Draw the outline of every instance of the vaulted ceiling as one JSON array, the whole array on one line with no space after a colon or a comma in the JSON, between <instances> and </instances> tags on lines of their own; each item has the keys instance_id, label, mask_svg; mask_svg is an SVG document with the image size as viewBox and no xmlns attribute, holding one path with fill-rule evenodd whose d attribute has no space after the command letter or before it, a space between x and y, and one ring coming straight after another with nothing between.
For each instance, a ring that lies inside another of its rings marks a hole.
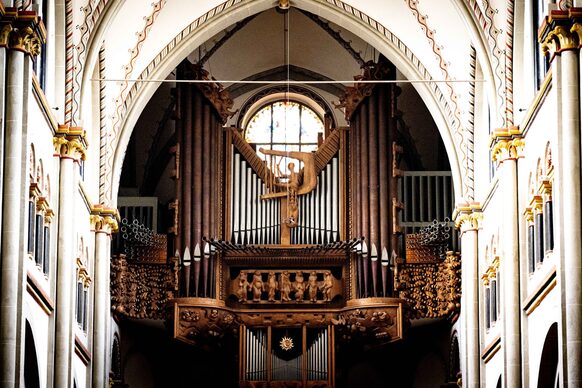
<instances>
[{"instance_id":1,"label":"vaulted ceiling","mask_svg":"<svg viewBox=\"0 0 582 388\"><path fill-rule=\"evenodd\" d=\"M506 64L504 47L509 34L500 33L507 25L506 16L514 10L506 1L449 0L443 1L413 0L392 1L378 0L325 1L297 0L291 2L292 11L289 15L289 62L305 76L347 80L359 72L359 64L331 35L300 11L307 11L330 23L330 27L367 60L381 52L398 67L401 79L420 81L412 84L438 127L448 152L454 176L462 176L463 131L470 105L469 82L475 75L475 67L481 68L498 126L503 126L507 118L506 109L511 100L505 87ZM140 81L162 80L170 77L177 64L185 58L200 59L229 31L249 17L256 16L232 35L206 62L206 67L216 79L270 78L276 76L276 70L285 64L282 15L273 11L278 2L271 0L186 1L95 0L71 10L80 27L71 32L73 41L77 42L78 78L89 79L98 60L100 47L105 78L117 81L105 83L106 109L113 147L110 153L112 169L120 169L126 147L135 124L158 87L156 83ZM82 107L82 115L88 115L87 92L82 85L72 96ZM335 93L328 87L319 91L330 100ZM241 104L250 91L238 89ZM113 192L117 185L114 171Z\"/></svg>"}]
</instances>

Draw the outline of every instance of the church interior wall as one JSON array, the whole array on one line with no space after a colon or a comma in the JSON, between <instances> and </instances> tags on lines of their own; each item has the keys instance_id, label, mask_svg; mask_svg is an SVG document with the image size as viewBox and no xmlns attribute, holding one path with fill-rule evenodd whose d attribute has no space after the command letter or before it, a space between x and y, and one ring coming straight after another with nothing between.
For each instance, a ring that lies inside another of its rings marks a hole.
<instances>
[{"instance_id":1,"label":"church interior wall","mask_svg":"<svg viewBox=\"0 0 582 388\"><path fill-rule=\"evenodd\" d=\"M533 7L526 2L515 2L515 21L513 83L515 124L524 132L525 148L517 163L519 241L513 242L519 249L521 293L520 298L522 377L523 386L536 387L547 334L555 322L561 330L557 340L563 348L562 320L565 314L562 291L564 253L558 239L563 231L559 222L554 222L555 248L544 253L542 262L531 272L528 267L527 222L524 214L531 200L530 180L538 176L538 163L543 163L547 145L555 152L559 115L558 88L551 84L548 91L537 91L532 79L535 29L529 27ZM51 226L49 274L45 275L29 255L23 253L21 301L24 319L31 325L38 358L41 387L51 387L55 311L47 313L27 289L26 277L30 276L54 304L56 297L56 275L59 211L59 181L60 159L55 153L53 119L64 122L64 5L50 2L46 21L48 26L46 104L30 86L23 97L26 104L23 134L23 198L28 198L30 185L40 168L44 192L49 192L50 207L55 213ZM504 336L504 299L500 298L501 314L489 329L485 327L485 289L482 278L496 261L504 261L504 234L500 219L506 200L496 163L491 160L491 133L498 125L495 96L490 95L492 79L476 83L474 162L474 201L481 203L483 219L478 232L478 267L479 299L471 302L479 303L479 327L481 380L484 387L496 387L505 368L504 341L497 338ZM157 322L140 325L135 322L110 319L109 344L120 337L125 381L131 387L153 387L168 383L164 378L170 372L170 386L187 387L195 384L230 383L221 373L220 358L176 343L169 344L163 327ZM433 386L443 382L446 376L448 343L452 332L458 331L461 342L468 341L462 333L465 322L462 313L451 326L441 322L411 327L411 335L416 338L397 347L409 364L382 350L373 351L360 362L341 371L340 380L348 385L364 380L372 387L382 387L401 366L406 373L399 381L415 388ZM99 202L100 147L99 88L97 82L85 80L81 114L77 124L86 131L89 144L83 179L76 174L72 209L75 234L71 237L75 255L90 279L95 273L95 237L90 217L93 206ZM214 54L206 68L218 79L240 79L276 69L282 62L280 18L273 18L274 9L260 15ZM127 131L133 130L128 150L123 150L123 139L108 140L114 153L125 154L124 174L131 168L134 181L129 185L120 184L119 195L139 195L149 150L159 153L175 131L174 119L168 120L160 131L160 118L168 107L174 83L162 83L147 103L139 101L125 123ZM449 128L436 103L427 99L427 89L403 82L398 104L427 170L447 169L451 157L453 170L464 163L448 136ZM297 58L294 65L311 71L318 76L346 80L346 74L359 74L360 68L347 52L334 49L335 41L323 34L298 11L292 10L295 21L302 20L305 28L292 29L291 57ZM116 55L130 56L123 41L109 38L125 30L140 30L144 17L136 12L125 25L115 24L107 33L107 65L120 72ZM89 283L87 326L83 330L73 317L74 334L85 349L92 350L95 286ZM170 160L151 191L165 207L173 198L172 173L174 165ZM377 59L378 51L346 26L358 30L347 21L331 25L342 30L342 35L368 59ZM91 387L93 354L88 361L73 351L73 370L76 388ZM159 42L148 40L143 48L147 53L137 58L135 69L142 69L152 56ZM332 108L339 96L327 90L310 87ZM257 92L257 88L238 95L234 100L233 110L239 109ZM115 84L107 85L108 121L114 114ZM26 241L28 208L22 210L21 240ZM204 376L194 381L178 374L181 367ZM164 14L161 24L154 24L153 35L168 27L170 15ZM267 35L274 31L263 46L252 44L257 35ZM116 12L126 14L137 2L126 2ZM340 111L334 110L337 126L348 124ZM313 63L308 57L331 57L336 60ZM466 369L466 349L461 345L461 369ZM476 79L483 80L484 76L478 57ZM195 50L187 57L194 61L200 58L201 51ZM261 61L240 61L242 56L255 56ZM206 37L208 46L218 37L207 33ZM559 369L564 371L562 359L568 355L561 351ZM90 77L99 78L96 63ZM446 140L449 154L442 144L441 132ZM77 17L84 11L76 6L74 12ZM399 71L397 78L405 82L405 75ZM556 202L554 219L560 216ZM499 347L487 356L482 352ZM195 365L187 365L185 360L194 360ZM111 359L107 358L107 369L111 369ZM227 124L237 123L236 115ZM366 7L374 11L377 3ZM202 9L205 5L187 5ZM388 45L376 45L386 51ZM465 54L467 46L458 50ZM463 186L457 178L456 187ZM139 76L137 70L130 78ZM75 37L82 33L75 29Z\"/></svg>"}]
</instances>

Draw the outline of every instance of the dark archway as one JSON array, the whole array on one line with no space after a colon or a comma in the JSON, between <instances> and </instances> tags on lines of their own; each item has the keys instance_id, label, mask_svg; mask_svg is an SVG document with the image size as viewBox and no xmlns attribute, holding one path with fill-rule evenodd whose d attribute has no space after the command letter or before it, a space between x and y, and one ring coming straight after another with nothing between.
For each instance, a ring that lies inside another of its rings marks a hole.
<instances>
[{"instance_id":1,"label":"dark archway","mask_svg":"<svg viewBox=\"0 0 582 388\"><path fill-rule=\"evenodd\" d=\"M38 363L35 343L34 338L31 327L28 321L26 321L25 342L25 349L24 372L24 386L27 388L40 388L40 381Z\"/></svg>"},{"instance_id":2,"label":"dark archway","mask_svg":"<svg viewBox=\"0 0 582 388\"><path fill-rule=\"evenodd\" d=\"M540 388L554 387L556 383L558 375L558 334L557 323L553 323L547 333L543 348L540 362L538 382L537 387Z\"/></svg>"}]
</instances>

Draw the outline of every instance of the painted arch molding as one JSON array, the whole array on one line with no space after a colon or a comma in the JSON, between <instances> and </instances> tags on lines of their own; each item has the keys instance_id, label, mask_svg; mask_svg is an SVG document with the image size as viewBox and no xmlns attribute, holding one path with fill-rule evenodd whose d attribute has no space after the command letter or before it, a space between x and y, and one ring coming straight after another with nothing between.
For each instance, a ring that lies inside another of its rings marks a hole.
<instances>
[{"instance_id":1,"label":"painted arch molding","mask_svg":"<svg viewBox=\"0 0 582 388\"><path fill-rule=\"evenodd\" d=\"M415 88L427 106L440 132L448 154L457 198L463 198L464 180L467 172L465 130L470 103L468 83L454 81L471 79L476 59L482 72L489 101L496 101L491 108L497 114L500 127L504 124L507 96L505 81L506 61L504 56L505 38L497 25L506 25L507 1L448 0L444 1L414 0L292 0L291 5L318 15L353 33L374 47L394 63L408 80L447 81L414 83ZM71 34L77 49L76 74L71 84L75 119L87 126L95 115L90 98L97 83L91 82L97 62L104 69L106 78L119 81L104 83L106 123L100 130L107 132L109 146L102 174L105 178L106 197L115 204L123 160L132 130L145 106L160 84L153 82L134 82L135 79L164 79L191 52L214 35L247 17L276 6L275 0L217 0L195 1L160 0L89 0L85 6L74 9L68 8L79 27Z\"/></svg>"}]
</instances>

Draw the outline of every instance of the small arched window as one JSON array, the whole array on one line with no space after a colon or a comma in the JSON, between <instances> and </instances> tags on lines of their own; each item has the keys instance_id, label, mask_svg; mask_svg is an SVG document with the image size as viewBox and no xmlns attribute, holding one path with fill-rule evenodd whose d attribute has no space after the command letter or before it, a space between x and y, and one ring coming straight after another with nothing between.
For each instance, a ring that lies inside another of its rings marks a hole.
<instances>
[{"instance_id":1,"label":"small arched window","mask_svg":"<svg viewBox=\"0 0 582 388\"><path fill-rule=\"evenodd\" d=\"M249 120L245 130L245 138L247 142L255 146L259 156L265 160L265 155L259 151L259 148L271 149L283 151L293 151L310 152L316 150L319 142L323 139L324 125L322 118L310 107L297 101L288 101L278 100L263 106Z\"/></svg>"}]
</instances>

